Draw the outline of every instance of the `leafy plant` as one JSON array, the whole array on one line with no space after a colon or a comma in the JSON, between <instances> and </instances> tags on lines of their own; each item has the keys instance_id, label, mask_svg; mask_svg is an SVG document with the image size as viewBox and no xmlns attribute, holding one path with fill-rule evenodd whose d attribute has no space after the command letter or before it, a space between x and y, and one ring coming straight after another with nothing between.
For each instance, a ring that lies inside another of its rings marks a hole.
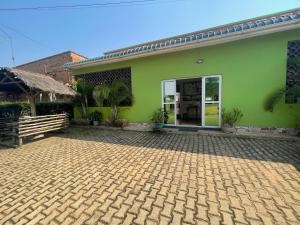
<instances>
[{"instance_id":1,"label":"leafy plant","mask_svg":"<svg viewBox=\"0 0 300 225\"><path fill-rule=\"evenodd\" d=\"M233 108L233 110L228 112L227 113L224 107L222 110L222 121L223 125L228 125L232 127L236 125L241 119L243 116L243 115L240 109L236 108Z\"/></svg>"},{"instance_id":2,"label":"leafy plant","mask_svg":"<svg viewBox=\"0 0 300 225\"><path fill-rule=\"evenodd\" d=\"M88 99L88 96L91 94L92 90L91 86L87 84L85 80L83 79L79 79L73 83L73 88L77 93L76 97L75 95L74 103L79 102L82 108L83 116L85 118L87 118Z\"/></svg>"},{"instance_id":3,"label":"leafy plant","mask_svg":"<svg viewBox=\"0 0 300 225\"><path fill-rule=\"evenodd\" d=\"M38 116L45 115L57 114L66 113L68 114L70 118L73 118L73 104L70 102L37 102L36 105L36 112ZM30 104L27 102L0 102L0 118L18 118L22 116L26 116L30 115Z\"/></svg>"},{"instance_id":4,"label":"leafy plant","mask_svg":"<svg viewBox=\"0 0 300 225\"><path fill-rule=\"evenodd\" d=\"M165 117L163 112L161 108L153 112L151 119L152 122L155 123L164 123Z\"/></svg>"},{"instance_id":5,"label":"leafy plant","mask_svg":"<svg viewBox=\"0 0 300 225\"><path fill-rule=\"evenodd\" d=\"M297 103L300 103L300 85L295 85L295 86L285 89L279 89L275 91L265 100L264 105L264 109L267 111L273 112L275 105L278 104L281 99L285 96L288 98L295 99L297 100Z\"/></svg>"},{"instance_id":6,"label":"leafy plant","mask_svg":"<svg viewBox=\"0 0 300 225\"><path fill-rule=\"evenodd\" d=\"M91 121L100 121L98 122L102 121L102 119L103 117L101 112L97 110L96 110L90 114L90 117Z\"/></svg>"},{"instance_id":7,"label":"leafy plant","mask_svg":"<svg viewBox=\"0 0 300 225\"><path fill-rule=\"evenodd\" d=\"M37 115L47 115L58 114L67 113L69 116L69 118L73 118L73 106L72 102L40 102L36 103L36 109Z\"/></svg>"},{"instance_id":8,"label":"leafy plant","mask_svg":"<svg viewBox=\"0 0 300 225\"><path fill-rule=\"evenodd\" d=\"M128 100L132 101L133 97L130 90L126 84L121 81L115 80L110 87L106 86L96 86L93 91L93 97L95 101L98 106L102 106L103 105L103 101L106 100L110 106L111 107L112 121L115 121L119 119L119 109L120 105L123 101Z\"/></svg>"}]
</instances>

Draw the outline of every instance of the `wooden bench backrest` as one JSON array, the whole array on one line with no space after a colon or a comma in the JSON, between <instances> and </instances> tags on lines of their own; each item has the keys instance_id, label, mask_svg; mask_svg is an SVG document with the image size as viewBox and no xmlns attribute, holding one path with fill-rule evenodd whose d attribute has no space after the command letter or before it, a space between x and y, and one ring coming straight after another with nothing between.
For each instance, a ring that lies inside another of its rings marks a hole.
<instances>
[{"instance_id":1,"label":"wooden bench backrest","mask_svg":"<svg viewBox=\"0 0 300 225\"><path fill-rule=\"evenodd\" d=\"M69 123L68 117L67 114L58 114L56 115L37 116L35 117L25 117L19 118L18 127L18 137L24 137L28 136L35 135L52 131L64 129L64 128L68 127Z\"/></svg>"}]
</instances>

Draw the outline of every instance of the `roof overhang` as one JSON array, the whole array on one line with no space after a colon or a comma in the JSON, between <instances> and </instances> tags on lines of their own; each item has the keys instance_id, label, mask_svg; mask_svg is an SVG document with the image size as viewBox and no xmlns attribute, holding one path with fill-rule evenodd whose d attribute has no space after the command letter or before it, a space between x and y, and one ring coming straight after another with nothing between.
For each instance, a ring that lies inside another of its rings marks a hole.
<instances>
[{"instance_id":1,"label":"roof overhang","mask_svg":"<svg viewBox=\"0 0 300 225\"><path fill-rule=\"evenodd\" d=\"M265 35L290 30L299 29L300 25L299 21L292 21L282 24L276 24L270 25L266 27L258 27L254 29L237 32L224 35L220 36L211 37L206 40L202 40L186 43L180 44L173 46L169 46L159 49L150 49L149 51L122 56L116 58L97 60L97 58L85 61L82 61L82 63L67 64L65 67L71 69L76 69L94 66L107 64L126 61L135 59L145 57L163 54L170 53L192 49L210 46L241 40Z\"/></svg>"}]
</instances>

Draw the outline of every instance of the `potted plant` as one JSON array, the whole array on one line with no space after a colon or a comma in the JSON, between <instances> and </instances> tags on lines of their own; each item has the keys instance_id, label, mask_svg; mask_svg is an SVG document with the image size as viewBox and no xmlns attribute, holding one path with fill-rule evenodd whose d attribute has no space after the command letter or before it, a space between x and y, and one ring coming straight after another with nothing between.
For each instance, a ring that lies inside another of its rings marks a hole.
<instances>
[{"instance_id":1,"label":"potted plant","mask_svg":"<svg viewBox=\"0 0 300 225\"><path fill-rule=\"evenodd\" d=\"M236 108L233 108L233 110L228 112L227 113L225 109L222 109L222 130L227 133L232 133L236 132L236 128L235 125L240 121L243 116L243 115L240 109Z\"/></svg>"},{"instance_id":2,"label":"potted plant","mask_svg":"<svg viewBox=\"0 0 300 225\"><path fill-rule=\"evenodd\" d=\"M109 123L113 126L123 127L127 125L128 121L127 120L123 120L119 118L119 110L121 103L125 101L129 101L131 102L133 101L133 97L130 90L126 84L121 81L115 80L110 87L106 86L96 86L93 91L93 97L98 106L102 106L103 105L103 101L106 100L109 105L111 109L111 123Z\"/></svg>"},{"instance_id":3,"label":"potted plant","mask_svg":"<svg viewBox=\"0 0 300 225\"><path fill-rule=\"evenodd\" d=\"M96 110L97 111L92 112L90 118L92 122L92 123L94 126L98 126L100 123L102 119L102 114L101 112Z\"/></svg>"},{"instance_id":4,"label":"potted plant","mask_svg":"<svg viewBox=\"0 0 300 225\"><path fill-rule=\"evenodd\" d=\"M159 129L163 128L164 124L165 117L163 112L162 109L159 109L155 111L154 112L152 116L151 120L154 125L154 129Z\"/></svg>"}]
</instances>

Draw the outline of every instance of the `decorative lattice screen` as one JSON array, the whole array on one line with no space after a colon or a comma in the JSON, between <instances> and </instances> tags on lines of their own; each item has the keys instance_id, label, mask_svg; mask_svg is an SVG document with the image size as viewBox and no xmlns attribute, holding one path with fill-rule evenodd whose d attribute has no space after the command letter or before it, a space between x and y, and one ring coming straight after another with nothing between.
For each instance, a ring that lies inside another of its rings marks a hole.
<instances>
[{"instance_id":1,"label":"decorative lattice screen","mask_svg":"<svg viewBox=\"0 0 300 225\"><path fill-rule=\"evenodd\" d=\"M300 40L295 40L297 41L292 41L288 42L288 56L287 69L286 84L286 88L289 88L294 86L295 85L300 85L300 67L299 63L295 63L295 57L300 57ZM288 96L287 94L286 99L286 103L296 103L297 99L296 99L292 96Z\"/></svg>"},{"instance_id":2,"label":"decorative lattice screen","mask_svg":"<svg viewBox=\"0 0 300 225\"><path fill-rule=\"evenodd\" d=\"M91 73L83 74L76 76L76 80L81 78L83 79L92 87L99 85L111 86L112 82L116 80L120 80L124 82L132 92L131 77L131 68L122 68L120 69L111 70L107 71L95 72ZM131 105L131 101L125 101L120 105L125 106L129 106ZM89 100L90 107L91 106L95 106L93 105L95 104L92 99ZM104 102L104 105L107 106L107 102Z\"/></svg>"},{"instance_id":3,"label":"decorative lattice screen","mask_svg":"<svg viewBox=\"0 0 300 225\"><path fill-rule=\"evenodd\" d=\"M78 74L77 79L82 78L90 85L92 86L101 85L110 86L114 80L122 80L130 89L131 91L131 68L121 68L123 69L118 69L106 71L96 72L79 75Z\"/></svg>"}]
</instances>

